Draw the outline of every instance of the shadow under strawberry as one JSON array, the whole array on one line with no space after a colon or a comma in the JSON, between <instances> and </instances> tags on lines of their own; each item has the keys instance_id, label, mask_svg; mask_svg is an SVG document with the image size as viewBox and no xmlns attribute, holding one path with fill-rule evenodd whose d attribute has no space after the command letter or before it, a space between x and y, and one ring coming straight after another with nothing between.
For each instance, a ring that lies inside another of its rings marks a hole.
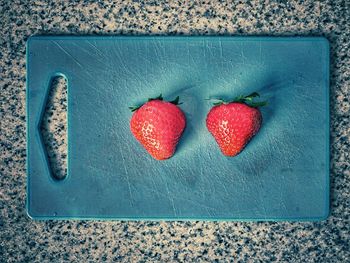
<instances>
[{"instance_id":1,"label":"shadow under strawberry","mask_svg":"<svg viewBox=\"0 0 350 263\"><path fill-rule=\"evenodd\" d=\"M300 135L293 133L292 124L287 122L296 105L284 103L288 100L294 101L293 94L287 91L294 86L287 80L279 80L263 86L257 92L264 94L264 98L268 100L269 104L268 107L262 107L261 112L263 117L261 130L256 135L240 154L235 159L235 164L241 173L246 175L257 176L261 175L269 168L274 167L282 173L293 172L291 168L301 153L294 143L301 140ZM281 123L281 115L283 115L286 123Z\"/></svg>"},{"instance_id":2,"label":"shadow under strawberry","mask_svg":"<svg viewBox=\"0 0 350 263\"><path fill-rule=\"evenodd\" d=\"M205 114L204 106L202 102L202 98L194 90L195 86L188 86L178 92L181 99L182 104L181 105L181 109L185 112L186 116L186 127L178 144L177 149L175 154L185 151L186 147L194 147L200 135L201 127L203 125L203 121Z\"/></svg>"}]
</instances>

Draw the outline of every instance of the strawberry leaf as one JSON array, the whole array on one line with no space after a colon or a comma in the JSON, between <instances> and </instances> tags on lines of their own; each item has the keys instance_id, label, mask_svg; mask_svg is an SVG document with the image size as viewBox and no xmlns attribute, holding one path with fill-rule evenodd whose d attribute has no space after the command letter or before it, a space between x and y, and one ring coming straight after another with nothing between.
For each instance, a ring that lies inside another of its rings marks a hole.
<instances>
[{"instance_id":1,"label":"strawberry leaf","mask_svg":"<svg viewBox=\"0 0 350 263\"><path fill-rule=\"evenodd\" d=\"M205 100L212 100L213 101L213 105L216 106L226 103L225 102L223 99L219 98L209 98Z\"/></svg>"},{"instance_id":2,"label":"strawberry leaf","mask_svg":"<svg viewBox=\"0 0 350 263\"><path fill-rule=\"evenodd\" d=\"M260 97L259 93L255 92L252 93L246 96L242 95L240 95L236 97L232 100L228 100L228 101L221 99L211 99L217 101L212 104L217 105L226 104L235 102L239 103L243 103L251 107L260 107L265 106L267 105L267 101L257 102L253 102L254 98L259 97Z\"/></svg>"},{"instance_id":3,"label":"strawberry leaf","mask_svg":"<svg viewBox=\"0 0 350 263\"><path fill-rule=\"evenodd\" d=\"M232 102L244 102L244 98L246 98L242 95L236 97L231 101L229 101L229 103Z\"/></svg>"},{"instance_id":4,"label":"strawberry leaf","mask_svg":"<svg viewBox=\"0 0 350 263\"><path fill-rule=\"evenodd\" d=\"M154 100L163 100L162 94L161 93L158 97L154 98L148 98L148 102Z\"/></svg>"},{"instance_id":5,"label":"strawberry leaf","mask_svg":"<svg viewBox=\"0 0 350 263\"><path fill-rule=\"evenodd\" d=\"M264 106L268 105L268 102L266 101L263 101L259 102L251 102L246 104L250 106L250 107L254 107L255 108Z\"/></svg>"},{"instance_id":6,"label":"strawberry leaf","mask_svg":"<svg viewBox=\"0 0 350 263\"><path fill-rule=\"evenodd\" d=\"M174 100L170 101L169 102L175 105L181 105L182 103L183 102L179 102L179 96L177 96Z\"/></svg>"},{"instance_id":7,"label":"strawberry leaf","mask_svg":"<svg viewBox=\"0 0 350 263\"><path fill-rule=\"evenodd\" d=\"M161 93L158 97L152 98L148 98L147 102L149 102L155 100L161 100L162 102L163 98L162 94ZM144 103L141 104L137 106L132 106L128 107L131 111L132 112L136 111L137 110L142 106L143 106ZM168 101L171 103L175 105L179 105L183 103L179 102L179 96L178 96L172 101Z\"/></svg>"},{"instance_id":8,"label":"strawberry leaf","mask_svg":"<svg viewBox=\"0 0 350 263\"><path fill-rule=\"evenodd\" d=\"M255 92L254 92L246 96L245 97L245 98L249 98L260 97L259 93Z\"/></svg>"},{"instance_id":9,"label":"strawberry leaf","mask_svg":"<svg viewBox=\"0 0 350 263\"><path fill-rule=\"evenodd\" d=\"M132 112L133 112L140 108L142 105L138 106L132 106L128 107L131 111Z\"/></svg>"}]
</instances>

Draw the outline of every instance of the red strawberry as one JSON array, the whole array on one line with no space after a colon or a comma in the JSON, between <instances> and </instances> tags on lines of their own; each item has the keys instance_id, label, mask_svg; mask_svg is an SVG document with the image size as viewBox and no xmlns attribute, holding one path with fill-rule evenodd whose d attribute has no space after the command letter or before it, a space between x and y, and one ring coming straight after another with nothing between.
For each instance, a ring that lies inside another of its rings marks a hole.
<instances>
[{"instance_id":1,"label":"red strawberry","mask_svg":"<svg viewBox=\"0 0 350 263\"><path fill-rule=\"evenodd\" d=\"M214 104L215 105L208 113L206 121L206 125L209 131L213 136L218 144L223 154L227 156L234 156L240 153L246 145L259 130L262 123L262 116L258 107L266 105L266 102L252 102L253 98L259 96L259 94L255 92L247 96L239 96L232 101L226 102L219 100L219 102Z\"/></svg>"},{"instance_id":2,"label":"red strawberry","mask_svg":"<svg viewBox=\"0 0 350 263\"><path fill-rule=\"evenodd\" d=\"M144 147L150 154L153 157L158 160L162 160L170 158L174 153L178 142L184 130L186 123L186 119L184 114L178 106L179 96L173 101L170 102L164 101L161 94L158 98L150 99L145 104L139 107L130 107L131 111L135 111L130 122L130 128L133 135Z\"/></svg>"}]
</instances>

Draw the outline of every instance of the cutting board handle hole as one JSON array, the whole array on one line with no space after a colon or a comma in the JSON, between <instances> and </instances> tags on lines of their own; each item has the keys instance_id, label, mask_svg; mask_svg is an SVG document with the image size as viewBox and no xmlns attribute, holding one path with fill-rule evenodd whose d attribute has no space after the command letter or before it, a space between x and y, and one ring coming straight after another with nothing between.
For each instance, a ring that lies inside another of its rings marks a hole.
<instances>
[{"instance_id":1,"label":"cutting board handle hole","mask_svg":"<svg viewBox=\"0 0 350 263\"><path fill-rule=\"evenodd\" d=\"M44 145L46 150L49 169L52 177L57 180L63 180L67 175L67 157L68 153L67 148L67 79L62 75L55 75L51 80L49 86L48 95L40 126L40 129Z\"/></svg>"}]
</instances>

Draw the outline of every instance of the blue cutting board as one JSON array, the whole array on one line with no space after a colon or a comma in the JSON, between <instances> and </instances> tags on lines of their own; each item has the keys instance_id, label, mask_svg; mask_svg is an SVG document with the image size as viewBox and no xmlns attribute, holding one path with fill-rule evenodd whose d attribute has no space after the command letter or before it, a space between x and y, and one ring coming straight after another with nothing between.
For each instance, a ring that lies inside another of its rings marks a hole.
<instances>
[{"instance_id":1,"label":"blue cutting board","mask_svg":"<svg viewBox=\"0 0 350 263\"><path fill-rule=\"evenodd\" d=\"M30 38L27 45L27 184L27 207L29 216L36 219L99 219L206 220L323 220L329 215L329 43L323 38L226 37L89 37L47 36ZM211 97L222 97L227 98L258 91L270 104L262 109L263 125L260 131L241 154L233 158L224 157L206 128L204 119L212 104L205 99ZM127 107L161 94L167 99L174 99L178 94L184 104L180 106L187 118L187 126L174 157L165 161L157 161L151 158L130 133L129 124L131 113ZM56 180L52 177L38 126L45 107L50 80L56 75L64 75L68 82L68 175L63 181Z\"/></svg>"}]
</instances>

